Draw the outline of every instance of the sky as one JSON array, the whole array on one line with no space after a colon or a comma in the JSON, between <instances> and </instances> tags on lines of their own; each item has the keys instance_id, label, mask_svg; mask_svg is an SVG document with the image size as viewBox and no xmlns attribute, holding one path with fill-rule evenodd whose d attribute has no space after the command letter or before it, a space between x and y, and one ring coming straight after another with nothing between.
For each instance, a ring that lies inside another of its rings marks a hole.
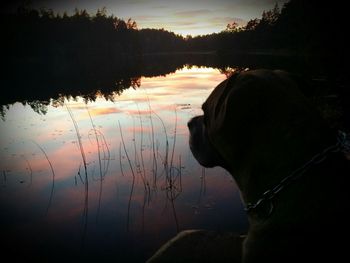
<instances>
[{"instance_id":1,"label":"sky","mask_svg":"<svg viewBox=\"0 0 350 263\"><path fill-rule=\"evenodd\" d=\"M228 23L236 22L240 25L245 25L246 22L254 18L260 18L264 10L272 9L277 2L281 8L287 0L170 0L90 0L37 0L31 1L31 6L35 8L51 8L55 12L63 13L66 10L68 14L72 14L75 8L81 9L85 9L91 14L95 14L97 9L106 7L108 16L112 14L119 18L126 19L130 18L136 21L139 28L163 28L184 36L189 35L195 36L219 32L225 29Z\"/></svg>"}]
</instances>

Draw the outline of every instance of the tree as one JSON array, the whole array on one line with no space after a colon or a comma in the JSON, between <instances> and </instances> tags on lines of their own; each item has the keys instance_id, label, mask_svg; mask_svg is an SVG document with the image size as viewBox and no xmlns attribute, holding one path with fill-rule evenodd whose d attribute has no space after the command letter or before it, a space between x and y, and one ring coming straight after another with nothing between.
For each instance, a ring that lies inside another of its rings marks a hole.
<instances>
[{"instance_id":1,"label":"tree","mask_svg":"<svg viewBox=\"0 0 350 263\"><path fill-rule=\"evenodd\" d=\"M127 27L127 29L133 30L137 30L137 23L130 18L129 18L126 23Z\"/></svg>"},{"instance_id":2,"label":"tree","mask_svg":"<svg viewBox=\"0 0 350 263\"><path fill-rule=\"evenodd\" d=\"M274 25L278 19L280 15L280 9L277 2L272 10L265 11L263 12L261 22L265 23L269 25Z\"/></svg>"},{"instance_id":3,"label":"tree","mask_svg":"<svg viewBox=\"0 0 350 263\"><path fill-rule=\"evenodd\" d=\"M234 22L227 24L226 29L225 31L228 32L235 32L239 31L239 27L237 22L234 21Z\"/></svg>"},{"instance_id":4,"label":"tree","mask_svg":"<svg viewBox=\"0 0 350 263\"><path fill-rule=\"evenodd\" d=\"M105 18L107 17L107 11L106 7L104 7L100 10L101 9L97 9L97 11L95 17L98 18L102 17Z\"/></svg>"},{"instance_id":5,"label":"tree","mask_svg":"<svg viewBox=\"0 0 350 263\"><path fill-rule=\"evenodd\" d=\"M254 19L249 20L244 28L244 29L249 31L254 30L256 29L260 22L260 19L256 18Z\"/></svg>"}]
</instances>

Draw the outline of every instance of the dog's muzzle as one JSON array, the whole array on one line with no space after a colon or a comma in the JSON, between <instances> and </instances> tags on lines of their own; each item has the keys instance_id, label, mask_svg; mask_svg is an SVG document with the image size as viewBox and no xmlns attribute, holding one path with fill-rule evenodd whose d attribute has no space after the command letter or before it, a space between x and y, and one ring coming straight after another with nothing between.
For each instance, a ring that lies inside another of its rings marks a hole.
<instances>
[{"instance_id":1,"label":"dog's muzzle","mask_svg":"<svg viewBox=\"0 0 350 263\"><path fill-rule=\"evenodd\" d=\"M210 141L207 130L203 121L204 117L202 114L201 116L197 116L193 118L188 122L188 126L190 133L189 144L191 151L198 162L203 166L208 168L217 166L221 166L225 168L225 163L223 159Z\"/></svg>"}]
</instances>

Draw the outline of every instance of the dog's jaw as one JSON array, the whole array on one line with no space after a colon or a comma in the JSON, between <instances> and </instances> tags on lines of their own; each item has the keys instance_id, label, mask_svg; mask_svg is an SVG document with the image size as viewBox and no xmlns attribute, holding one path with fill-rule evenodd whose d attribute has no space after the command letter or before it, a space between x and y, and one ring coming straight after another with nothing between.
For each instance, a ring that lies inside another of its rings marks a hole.
<instances>
[{"instance_id":1,"label":"dog's jaw","mask_svg":"<svg viewBox=\"0 0 350 263\"><path fill-rule=\"evenodd\" d=\"M227 166L217 151L211 143L208 137L207 131L203 120L205 116L201 115L203 116L198 116L193 118L188 122L188 126L190 133L189 140L189 144L192 154L201 165L207 168L211 168L216 166L220 166L227 169Z\"/></svg>"}]
</instances>

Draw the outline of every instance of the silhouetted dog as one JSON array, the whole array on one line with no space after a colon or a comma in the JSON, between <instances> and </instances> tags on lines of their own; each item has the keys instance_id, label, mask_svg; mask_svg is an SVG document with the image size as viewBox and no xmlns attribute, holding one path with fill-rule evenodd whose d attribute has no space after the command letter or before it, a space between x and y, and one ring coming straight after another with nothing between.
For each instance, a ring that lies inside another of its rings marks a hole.
<instances>
[{"instance_id":1,"label":"silhouetted dog","mask_svg":"<svg viewBox=\"0 0 350 263\"><path fill-rule=\"evenodd\" d=\"M222 166L231 173L240 189L242 198L246 206L250 227L243 245L243 262L303 262L310 260L331 259L334 263L349 258L347 248L349 233L349 191L348 178L350 174L349 162L341 151L336 132L331 130L299 90L296 84L288 74L282 71L254 70L234 74L215 88L202 107L204 114L193 118L188 124L190 132L190 147L197 161L205 167Z\"/></svg>"}]
</instances>

